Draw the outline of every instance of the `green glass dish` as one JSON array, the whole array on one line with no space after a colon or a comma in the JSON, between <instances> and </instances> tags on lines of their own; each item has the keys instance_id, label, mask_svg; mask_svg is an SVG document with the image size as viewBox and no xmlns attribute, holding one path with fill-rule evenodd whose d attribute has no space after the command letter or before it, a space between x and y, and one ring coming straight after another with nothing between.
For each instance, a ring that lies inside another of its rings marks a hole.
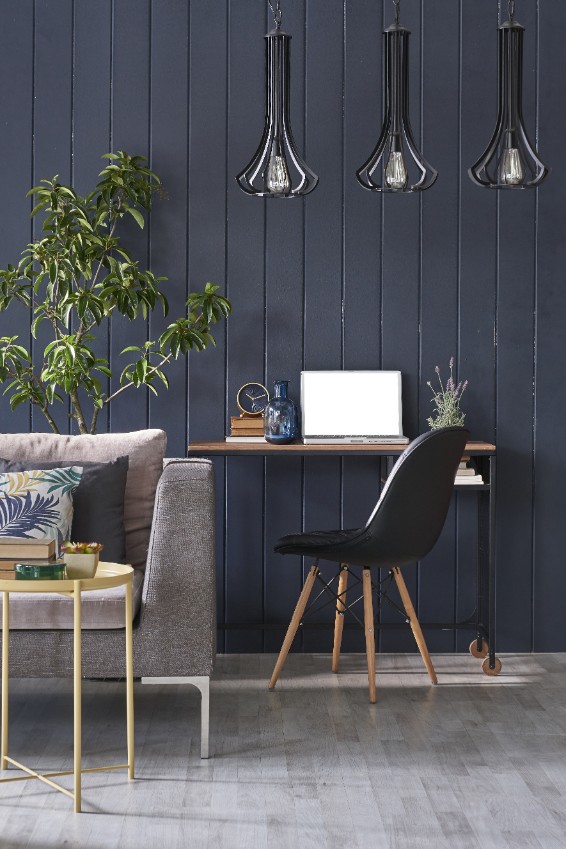
<instances>
[{"instance_id":1,"label":"green glass dish","mask_svg":"<svg viewBox=\"0 0 566 849\"><path fill-rule=\"evenodd\" d=\"M15 565L15 580L62 580L66 579L65 563L64 560L36 560L34 561L23 561Z\"/></svg>"}]
</instances>

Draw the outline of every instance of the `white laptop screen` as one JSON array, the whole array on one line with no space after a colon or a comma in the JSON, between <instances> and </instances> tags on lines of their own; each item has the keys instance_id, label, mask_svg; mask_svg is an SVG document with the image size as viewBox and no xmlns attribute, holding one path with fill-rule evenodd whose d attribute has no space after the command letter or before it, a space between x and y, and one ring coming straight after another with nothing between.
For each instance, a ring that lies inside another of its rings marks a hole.
<instances>
[{"instance_id":1,"label":"white laptop screen","mask_svg":"<svg viewBox=\"0 0 566 849\"><path fill-rule=\"evenodd\" d=\"M402 436L401 381L401 373L397 371L303 371L301 375L301 405L303 437L316 436Z\"/></svg>"}]
</instances>

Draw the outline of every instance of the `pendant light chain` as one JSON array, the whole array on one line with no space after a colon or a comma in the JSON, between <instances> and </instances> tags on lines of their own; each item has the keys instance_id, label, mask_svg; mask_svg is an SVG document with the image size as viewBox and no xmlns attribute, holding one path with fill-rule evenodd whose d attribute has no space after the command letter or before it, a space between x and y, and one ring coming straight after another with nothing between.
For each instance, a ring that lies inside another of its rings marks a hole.
<instances>
[{"instance_id":1,"label":"pendant light chain","mask_svg":"<svg viewBox=\"0 0 566 849\"><path fill-rule=\"evenodd\" d=\"M515 10L515 0L508 0L508 8L510 22L514 20Z\"/></svg>"},{"instance_id":2,"label":"pendant light chain","mask_svg":"<svg viewBox=\"0 0 566 849\"><path fill-rule=\"evenodd\" d=\"M280 29L282 20L281 4L280 0L276 0L275 8L271 0L267 0L274 17L275 27L276 29Z\"/></svg>"},{"instance_id":3,"label":"pendant light chain","mask_svg":"<svg viewBox=\"0 0 566 849\"><path fill-rule=\"evenodd\" d=\"M395 8L395 26L399 26L400 24L400 0L393 0L393 1Z\"/></svg>"}]
</instances>

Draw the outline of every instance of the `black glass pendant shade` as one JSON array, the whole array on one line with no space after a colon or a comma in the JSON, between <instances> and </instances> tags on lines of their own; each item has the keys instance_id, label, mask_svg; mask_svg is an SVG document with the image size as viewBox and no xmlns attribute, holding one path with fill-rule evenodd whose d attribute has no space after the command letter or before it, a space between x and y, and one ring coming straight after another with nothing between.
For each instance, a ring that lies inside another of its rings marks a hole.
<instances>
[{"instance_id":1,"label":"black glass pendant shade","mask_svg":"<svg viewBox=\"0 0 566 849\"><path fill-rule=\"evenodd\" d=\"M383 128L375 149L368 160L356 173L357 179L363 187L371 191L408 193L428 189L436 180L437 172L424 158L419 150L412 131L409 116L409 30L396 23L384 30L385 111Z\"/></svg>"},{"instance_id":2,"label":"black glass pendant shade","mask_svg":"<svg viewBox=\"0 0 566 849\"><path fill-rule=\"evenodd\" d=\"M498 112L496 126L489 145L481 157L469 170L469 175L473 182L483 187L502 189L518 189L533 188L541 184L551 171L541 160L526 131L522 111L523 40L524 28L511 18L498 28Z\"/></svg>"},{"instance_id":3,"label":"black glass pendant shade","mask_svg":"<svg viewBox=\"0 0 566 849\"><path fill-rule=\"evenodd\" d=\"M304 196L314 190L319 179L298 154L292 134L290 118L290 35L277 28L266 35L266 112L264 132L258 149L249 164L236 178L241 189L248 194L260 197L287 198Z\"/></svg>"}]
</instances>

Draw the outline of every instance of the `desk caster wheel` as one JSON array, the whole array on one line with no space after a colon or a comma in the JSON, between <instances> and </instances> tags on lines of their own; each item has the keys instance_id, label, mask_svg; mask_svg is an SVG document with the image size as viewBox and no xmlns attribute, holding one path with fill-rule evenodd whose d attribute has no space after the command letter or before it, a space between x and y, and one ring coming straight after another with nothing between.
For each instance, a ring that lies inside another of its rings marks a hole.
<instances>
[{"instance_id":1,"label":"desk caster wheel","mask_svg":"<svg viewBox=\"0 0 566 849\"><path fill-rule=\"evenodd\" d=\"M501 672L502 667L501 661L496 656L495 661L495 666L492 670L489 665L489 659L490 658L486 657L482 664L482 669L485 674L489 676L496 676Z\"/></svg>"},{"instance_id":2,"label":"desk caster wheel","mask_svg":"<svg viewBox=\"0 0 566 849\"><path fill-rule=\"evenodd\" d=\"M484 639L482 642L482 648L479 652L477 646L477 641L475 638L469 646L469 651L472 656L476 658L484 658L487 656L489 649L487 642Z\"/></svg>"}]
</instances>

